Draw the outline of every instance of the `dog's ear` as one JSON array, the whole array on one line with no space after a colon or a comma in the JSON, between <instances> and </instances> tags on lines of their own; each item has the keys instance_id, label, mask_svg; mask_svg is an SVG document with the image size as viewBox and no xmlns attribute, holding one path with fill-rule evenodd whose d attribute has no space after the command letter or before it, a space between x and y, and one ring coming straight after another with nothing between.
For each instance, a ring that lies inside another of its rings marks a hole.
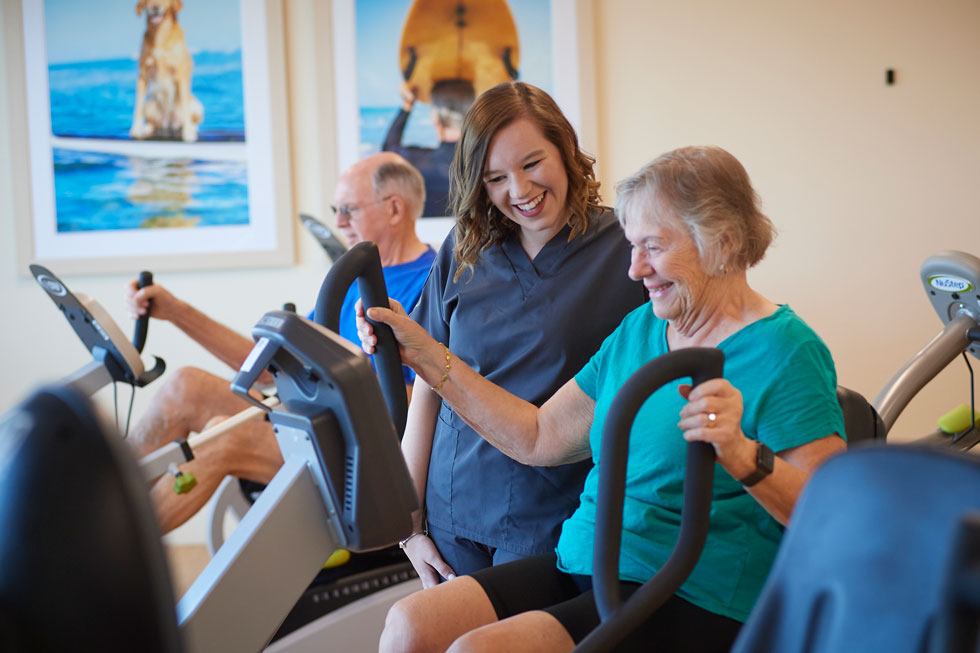
<instances>
[{"instance_id":1,"label":"dog's ear","mask_svg":"<svg viewBox=\"0 0 980 653\"><path fill-rule=\"evenodd\" d=\"M138 16L140 16L146 4L146 0L140 0L137 4L135 9L137 17Z\"/></svg>"},{"instance_id":2,"label":"dog's ear","mask_svg":"<svg viewBox=\"0 0 980 653\"><path fill-rule=\"evenodd\" d=\"M172 0L171 4L175 15L182 10L182 0Z\"/></svg>"}]
</instances>

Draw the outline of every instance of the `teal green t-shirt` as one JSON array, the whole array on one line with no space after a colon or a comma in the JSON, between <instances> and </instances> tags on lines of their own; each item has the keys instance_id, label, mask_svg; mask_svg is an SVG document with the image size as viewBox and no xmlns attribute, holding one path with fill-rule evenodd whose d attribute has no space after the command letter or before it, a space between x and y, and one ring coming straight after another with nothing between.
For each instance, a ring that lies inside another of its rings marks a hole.
<instances>
[{"instance_id":1,"label":"teal green t-shirt","mask_svg":"<svg viewBox=\"0 0 980 653\"><path fill-rule=\"evenodd\" d=\"M836 433L844 436L842 415L836 397L836 375L831 355L821 339L785 304L767 317L746 326L717 345L725 354L724 377L742 393L744 408L741 427L747 437L763 441L776 453ZM676 541L680 526L686 453L686 443L677 424L684 401L677 388L684 379L663 386L646 401L635 419L630 438L620 568L620 578L644 583L667 561ZM678 593L682 598L711 612L745 622L770 569L783 529L722 467L716 463L709 535L700 561ZM557 548L559 568L570 573L591 575L601 436L609 407L624 382L645 363L667 352L666 322L655 317L648 303L630 313L575 378L579 387L597 403L589 438L594 466L586 479L579 508L564 524Z\"/></svg>"}]
</instances>

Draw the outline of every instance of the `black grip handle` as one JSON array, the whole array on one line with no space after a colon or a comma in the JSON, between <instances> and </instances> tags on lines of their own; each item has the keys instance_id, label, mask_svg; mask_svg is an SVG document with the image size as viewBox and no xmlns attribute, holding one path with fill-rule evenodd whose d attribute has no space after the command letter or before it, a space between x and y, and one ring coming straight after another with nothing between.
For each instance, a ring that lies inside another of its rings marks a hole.
<instances>
[{"instance_id":1,"label":"black grip handle","mask_svg":"<svg viewBox=\"0 0 980 653\"><path fill-rule=\"evenodd\" d=\"M314 321L339 334L339 317L344 298L349 287L356 279L365 311L376 306L390 309L378 248L374 243L365 241L351 248L332 265L319 291L314 312ZM399 438L403 436L407 415L407 395L398 344L389 326L371 321L378 341L375 356L375 362L382 391Z\"/></svg>"},{"instance_id":2,"label":"black grip handle","mask_svg":"<svg viewBox=\"0 0 980 653\"><path fill-rule=\"evenodd\" d=\"M152 300L145 313L141 316L137 318L134 329L134 333L132 342L137 352L142 352L145 343L152 304ZM147 271L140 271L138 281L138 287L140 289L153 284L153 276L151 272Z\"/></svg>"},{"instance_id":3,"label":"black grip handle","mask_svg":"<svg viewBox=\"0 0 980 653\"><path fill-rule=\"evenodd\" d=\"M691 377L694 386L712 378L722 377L724 353L715 348L689 348L668 353L647 363L631 376L617 394L609 410L602 436L593 561L593 586L596 604L603 623L580 643L581 650L610 650L677 591L696 565L708 533L715 458L713 446L702 442L688 443L681 528L674 550L664 566L623 605L619 593L619 563L628 450L631 427L640 408L650 395L665 384L680 378Z\"/></svg>"}]
</instances>

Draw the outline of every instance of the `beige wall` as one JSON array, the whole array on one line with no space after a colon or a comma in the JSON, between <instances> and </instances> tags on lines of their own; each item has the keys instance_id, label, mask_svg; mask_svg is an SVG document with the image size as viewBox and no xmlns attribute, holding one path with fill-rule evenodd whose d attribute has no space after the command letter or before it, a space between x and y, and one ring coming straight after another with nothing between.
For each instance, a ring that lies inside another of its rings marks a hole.
<instances>
[{"instance_id":1,"label":"beige wall","mask_svg":"<svg viewBox=\"0 0 980 653\"><path fill-rule=\"evenodd\" d=\"M597 88L594 137L607 201L613 201L613 184L659 153L681 145L709 143L726 147L744 162L781 234L769 256L750 277L754 285L774 301L790 303L825 339L836 358L840 381L872 398L892 373L941 327L918 282L918 265L934 251L956 247L980 255L980 227L974 193L980 169L980 6L972 0L919 0L805 3L774 0L656 2L617 0L585 0L583 15L592 18L595 78L582 86ZM9 56L0 50L0 294L4 318L0 324L0 411L6 410L36 384L61 377L85 363L87 356L51 303L15 265L13 170L25 163L11 156L12 117L23 98L10 92ZM330 6L325 0L284 1L294 210L325 216L336 174ZM296 225L297 262L293 267L158 274L158 281L233 327L245 332L263 312L291 299L303 310L310 307L326 266L318 247ZM938 414L969 398L965 366L958 363L922 394L896 426L900 438L929 430ZM224 368L166 324L152 324L146 352L165 356L171 368L191 363L222 373ZM96 297L128 330L120 298L127 275L78 275L65 279L71 288ZM0 3L0 32L8 44L17 30L15 0ZM138 392L134 415L138 417L153 389ZM886 68L896 69L897 84L888 87L884 81ZM111 406L111 393L103 392L99 399Z\"/></svg>"},{"instance_id":2,"label":"beige wall","mask_svg":"<svg viewBox=\"0 0 980 653\"><path fill-rule=\"evenodd\" d=\"M599 154L607 200L613 184L662 151L689 144L717 144L729 150L744 163L780 233L769 255L750 276L750 281L771 300L792 305L825 339L837 362L839 382L873 398L898 367L942 327L918 281L919 265L933 252L957 248L980 256L980 220L975 195L980 163L980 4L971 0L785 2L770 0L655 2L595 0ZM956 363L913 402L893 432L901 439L933 429L937 416L969 398L968 374L962 361ZM896 85L885 85L887 68L896 70Z\"/></svg>"}]
</instances>

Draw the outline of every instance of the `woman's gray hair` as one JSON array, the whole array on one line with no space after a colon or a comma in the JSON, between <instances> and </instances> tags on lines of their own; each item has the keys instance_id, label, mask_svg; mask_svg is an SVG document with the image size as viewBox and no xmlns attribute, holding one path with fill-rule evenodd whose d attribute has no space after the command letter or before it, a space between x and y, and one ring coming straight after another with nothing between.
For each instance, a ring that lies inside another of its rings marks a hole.
<instances>
[{"instance_id":1,"label":"woman's gray hair","mask_svg":"<svg viewBox=\"0 0 980 653\"><path fill-rule=\"evenodd\" d=\"M396 192L401 195L408 205L414 219L419 217L423 211L426 197L425 182L421 174L414 166L403 160L384 162L377 168L372 176L372 189L376 198L379 199L388 192Z\"/></svg>"},{"instance_id":2,"label":"woman's gray hair","mask_svg":"<svg viewBox=\"0 0 980 653\"><path fill-rule=\"evenodd\" d=\"M641 201L649 200L655 215L664 212L676 215L688 230L697 247L702 265L710 273L726 268L745 270L761 261L776 234L773 224L760 210L760 200L740 162L724 149L712 146L695 146L677 149L662 155L617 184L616 213L622 226L636 215Z\"/></svg>"}]
</instances>

